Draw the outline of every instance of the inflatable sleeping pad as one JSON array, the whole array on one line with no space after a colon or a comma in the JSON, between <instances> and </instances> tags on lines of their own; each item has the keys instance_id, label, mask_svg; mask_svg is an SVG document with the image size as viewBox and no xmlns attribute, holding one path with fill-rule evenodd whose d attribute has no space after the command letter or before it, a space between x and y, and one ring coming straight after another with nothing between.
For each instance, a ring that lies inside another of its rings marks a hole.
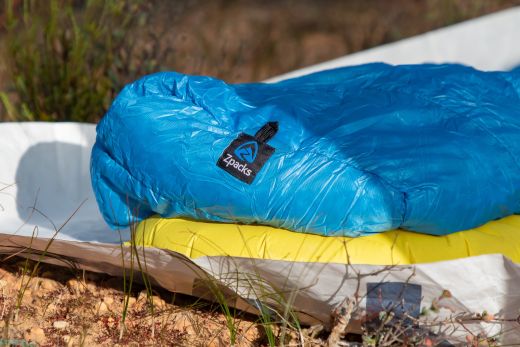
<instances>
[{"instance_id":1,"label":"inflatable sleeping pad","mask_svg":"<svg viewBox=\"0 0 520 347\"><path fill-rule=\"evenodd\" d=\"M277 261L363 265L410 265L448 261L492 254L500 254L520 265L520 215L512 215L485 224L477 228L441 236L427 235L398 229L357 238L343 237L331 237L293 232L268 226L216 223L195 221L178 218L164 218L153 216L139 223L136 229L134 241L136 245L170 250L192 259L203 257L225 257Z\"/></svg>"},{"instance_id":2,"label":"inflatable sleeping pad","mask_svg":"<svg viewBox=\"0 0 520 347\"><path fill-rule=\"evenodd\" d=\"M206 221L260 224L302 232L353 237L399 228L437 235L473 228L492 220L520 212L520 72L484 72L460 65L406 65L369 64L321 72L272 84L229 84L211 77L191 76L170 72L147 76L125 87L97 127L97 139L92 153L91 174L95 194L104 217L112 227L124 227L155 214Z\"/></svg>"}]
</instances>

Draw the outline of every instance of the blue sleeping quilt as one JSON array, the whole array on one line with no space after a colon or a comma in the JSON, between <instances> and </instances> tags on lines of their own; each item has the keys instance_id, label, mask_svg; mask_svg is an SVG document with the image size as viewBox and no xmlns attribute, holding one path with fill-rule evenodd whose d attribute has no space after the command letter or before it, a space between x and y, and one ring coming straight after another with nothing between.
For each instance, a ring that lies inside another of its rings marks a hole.
<instances>
[{"instance_id":1,"label":"blue sleeping quilt","mask_svg":"<svg viewBox=\"0 0 520 347\"><path fill-rule=\"evenodd\" d=\"M125 86L97 127L97 139L92 152L91 171L93 188L103 216L113 228L124 227L154 214L208 221L271 225L291 230L326 235L359 236L398 228L439 235L475 227L491 220L520 212L520 70L508 72L484 72L462 65L404 65L368 64L321 72L272 84L228 84L215 78L167 72L150 75Z\"/></svg>"}]
</instances>

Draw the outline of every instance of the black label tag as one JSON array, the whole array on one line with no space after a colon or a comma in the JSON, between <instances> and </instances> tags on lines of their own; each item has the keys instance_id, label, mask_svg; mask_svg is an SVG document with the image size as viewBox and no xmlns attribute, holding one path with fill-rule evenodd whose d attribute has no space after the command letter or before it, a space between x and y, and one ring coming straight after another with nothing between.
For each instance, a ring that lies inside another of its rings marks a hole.
<instances>
[{"instance_id":1,"label":"black label tag","mask_svg":"<svg viewBox=\"0 0 520 347\"><path fill-rule=\"evenodd\" d=\"M250 185L254 180L257 174L262 168L265 163L271 156L275 152L275 148L265 143L276 134L278 127L278 123L268 123L258 131L254 137L245 133L241 133L224 151L217 162L217 166L221 168L233 176Z\"/></svg>"}]
</instances>

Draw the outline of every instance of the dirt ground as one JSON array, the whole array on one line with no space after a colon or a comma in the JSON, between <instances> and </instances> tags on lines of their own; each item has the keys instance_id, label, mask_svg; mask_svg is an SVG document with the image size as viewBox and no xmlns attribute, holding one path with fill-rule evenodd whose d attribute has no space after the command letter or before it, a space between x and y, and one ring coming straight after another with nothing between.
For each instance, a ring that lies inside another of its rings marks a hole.
<instances>
[{"instance_id":1,"label":"dirt ground","mask_svg":"<svg viewBox=\"0 0 520 347\"><path fill-rule=\"evenodd\" d=\"M219 312L218 306L191 297L177 295L155 287L152 295L148 295L144 286L134 283L132 291L124 290L123 279L100 274L51 265L41 264L33 274L35 262L16 257L8 258L3 255L0 269L0 347L2 338L6 341L22 340L42 346L225 346L231 345L230 334L226 322L226 316ZM233 325L236 330L235 346L253 346L266 344L260 325L255 322L256 318L238 312L234 318ZM123 323L124 308L127 301L129 306Z\"/></svg>"}]
</instances>

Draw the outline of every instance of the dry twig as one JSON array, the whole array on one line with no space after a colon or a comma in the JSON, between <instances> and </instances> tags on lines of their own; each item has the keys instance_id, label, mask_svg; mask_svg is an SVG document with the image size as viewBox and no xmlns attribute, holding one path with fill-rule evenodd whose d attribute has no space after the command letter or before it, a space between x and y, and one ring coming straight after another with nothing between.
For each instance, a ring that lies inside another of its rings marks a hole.
<instances>
[{"instance_id":1,"label":"dry twig","mask_svg":"<svg viewBox=\"0 0 520 347\"><path fill-rule=\"evenodd\" d=\"M333 323L332 329L330 334L327 340L327 347L335 347L339 346L339 343L344 334L348 324L350 321L354 307L354 301L347 297L340 305L338 305L332 313Z\"/></svg>"}]
</instances>

